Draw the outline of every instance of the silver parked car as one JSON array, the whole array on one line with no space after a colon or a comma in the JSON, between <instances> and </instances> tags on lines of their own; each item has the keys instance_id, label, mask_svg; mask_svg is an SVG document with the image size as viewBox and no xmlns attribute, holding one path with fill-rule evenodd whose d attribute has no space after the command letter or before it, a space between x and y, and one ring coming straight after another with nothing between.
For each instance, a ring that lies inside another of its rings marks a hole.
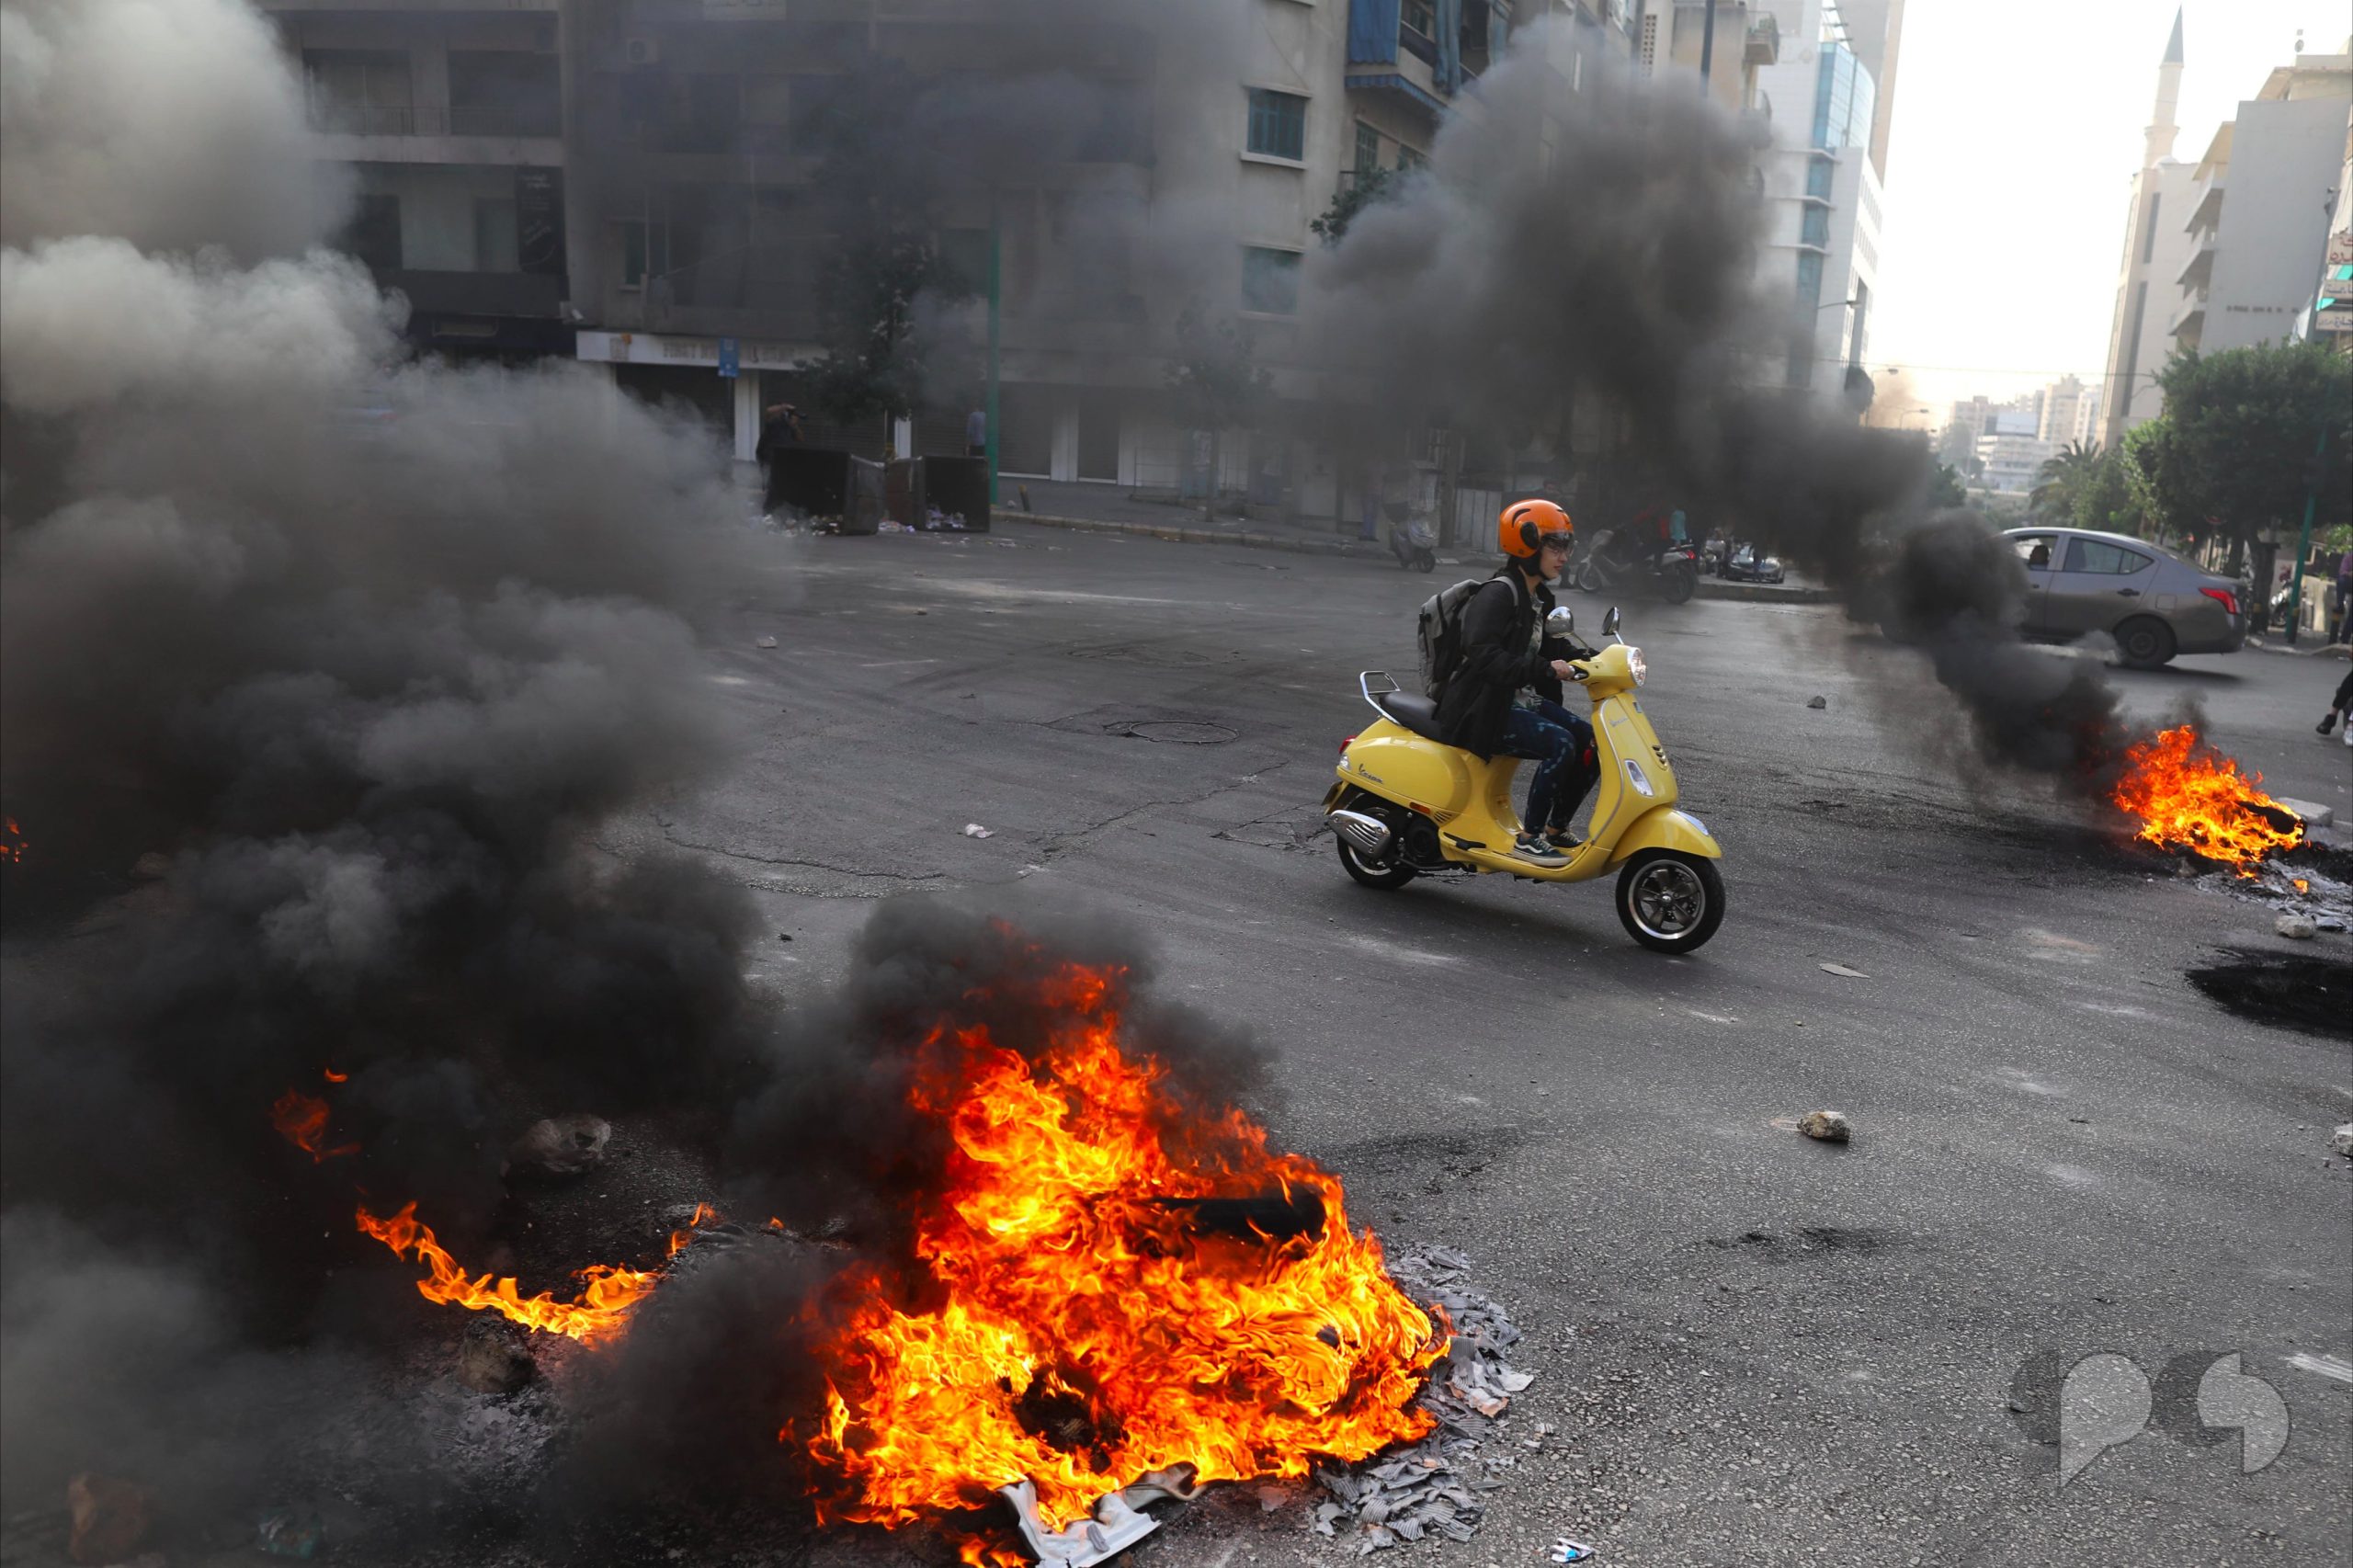
<instances>
[{"instance_id":1,"label":"silver parked car","mask_svg":"<svg viewBox=\"0 0 2353 1568\"><path fill-rule=\"evenodd\" d=\"M2120 662L2139 669L2162 666L2177 655L2237 652L2245 640L2245 620L2237 583L2204 571L2156 545L2127 536L2077 529L2027 527L2005 530L2024 566L2029 586L2024 633L2032 639L2070 642L2097 631L2114 638Z\"/></svg>"}]
</instances>

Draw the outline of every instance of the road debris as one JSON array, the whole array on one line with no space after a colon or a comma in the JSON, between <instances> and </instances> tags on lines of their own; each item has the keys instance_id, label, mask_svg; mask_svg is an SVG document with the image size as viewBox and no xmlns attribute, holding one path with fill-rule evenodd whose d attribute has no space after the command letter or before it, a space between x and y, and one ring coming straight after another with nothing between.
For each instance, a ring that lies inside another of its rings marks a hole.
<instances>
[{"instance_id":1,"label":"road debris","mask_svg":"<svg viewBox=\"0 0 2353 1568\"><path fill-rule=\"evenodd\" d=\"M1799 1121L1798 1130L1806 1136L1818 1141L1844 1143L1851 1140L1851 1124L1845 1112L1830 1109L1819 1109L1809 1113Z\"/></svg>"},{"instance_id":2,"label":"road debris","mask_svg":"<svg viewBox=\"0 0 2353 1568\"><path fill-rule=\"evenodd\" d=\"M1815 695L1804 705L1810 710L1826 710L1827 705L1826 697L1820 695Z\"/></svg>"},{"instance_id":3,"label":"road debris","mask_svg":"<svg viewBox=\"0 0 2353 1568\"><path fill-rule=\"evenodd\" d=\"M521 1341L521 1335L502 1320L483 1316L469 1324L461 1342L456 1376L462 1385L477 1392L499 1394L512 1393L529 1382L536 1373L536 1363Z\"/></svg>"},{"instance_id":4,"label":"road debris","mask_svg":"<svg viewBox=\"0 0 2353 1568\"><path fill-rule=\"evenodd\" d=\"M772 650L779 647L779 641L775 636L763 634L756 639L756 647L766 650Z\"/></svg>"},{"instance_id":5,"label":"road debris","mask_svg":"<svg viewBox=\"0 0 2353 1568\"><path fill-rule=\"evenodd\" d=\"M1821 970L1832 974L1848 978L1863 979L1871 978L1869 974L1840 963L1824 961L1817 965Z\"/></svg>"},{"instance_id":6,"label":"road debris","mask_svg":"<svg viewBox=\"0 0 2353 1568\"><path fill-rule=\"evenodd\" d=\"M976 839L986 839L993 836L995 831L976 823L969 823L961 829L963 835Z\"/></svg>"},{"instance_id":7,"label":"road debris","mask_svg":"<svg viewBox=\"0 0 2353 1568\"><path fill-rule=\"evenodd\" d=\"M1557 1563L1573 1563L1589 1561L1595 1556L1595 1548L1564 1537L1557 1540L1550 1554L1550 1560Z\"/></svg>"},{"instance_id":8,"label":"road debris","mask_svg":"<svg viewBox=\"0 0 2353 1568\"><path fill-rule=\"evenodd\" d=\"M129 1558L152 1528L154 1505L152 1492L137 1483L85 1471L71 1477L66 1490L71 1519L68 1552L74 1562L84 1564L112 1564Z\"/></svg>"},{"instance_id":9,"label":"road debris","mask_svg":"<svg viewBox=\"0 0 2353 1568\"><path fill-rule=\"evenodd\" d=\"M613 1128L600 1117L585 1113L574 1113L537 1121L518 1138L508 1153L507 1174L532 1173L559 1177L575 1176L601 1165Z\"/></svg>"},{"instance_id":10,"label":"road debris","mask_svg":"<svg viewBox=\"0 0 2353 1568\"><path fill-rule=\"evenodd\" d=\"M2335 1130L2332 1142L2335 1153L2353 1160L2353 1122L2337 1126Z\"/></svg>"},{"instance_id":11,"label":"road debris","mask_svg":"<svg viewBox=\"0 0 2353 1568\"><path fill-rule=\"evenodd\" d=\"M260 1520L255 1543L265 1554L310 1561L317 1555L324 1540L324 1524L316 1514L286 1507L274 1511Z\"/></svg>"},{"instance_id":12,"label":"road debris","mask_svg":"<svg viewBox=\"0 0 2353 1568\"><path fill-rule=\"evenodd\" d=\"M1319 1469L1313 1478L1329 1498L1312 1509L1309 1527L1321 1536L1351 1539L1358 1555L1434 1537L1467 1543L1477 1531L1489 1493L1503 1486L1502 1473L1516 1462L1510 1455L1482 1456L1482 1448L1516 1395L1532 1384L1533 1375L1512 1368L1504 1356L1522 1337L1504 1307L1462 1284L1472 1266L1467 1256L1448 1247L1431 1246L1404 1250L1389 1257L1389 1273L1416 1299L1444 1311L1454 1335L1449 1356L1438 1363L1418 1402L1438 1423L1421 1441L1389 1451L1380 1462L1358 1470Z\"/></svg>"},{"instance_id":13,"label":"road debris","mask_svg":"<svg viewBox=\"0 0 2353 1568\"><path fill-rule=\"evenodd\" d=\"M2299 913L2282 913L2275 918L2274 928L2276 934L2283 937L2299 940L2312 940L2317 936L2318 926L2313 917Z\"/></svg>"}]
</instances>

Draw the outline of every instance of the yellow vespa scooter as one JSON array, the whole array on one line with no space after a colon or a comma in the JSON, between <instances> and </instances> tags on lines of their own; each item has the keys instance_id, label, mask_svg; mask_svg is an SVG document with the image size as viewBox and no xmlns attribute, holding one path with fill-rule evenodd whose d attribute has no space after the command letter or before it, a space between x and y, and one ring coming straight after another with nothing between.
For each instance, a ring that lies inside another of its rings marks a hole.
<instances>
[{"instance_id":1,"label":"yellow vespa scooter","mask_svg":"<svg viewBox=\"0 0 2353 1568\"><path fill-rule=\"evenodd\" d=\"M1699 820L1678 808L1677 775L1633 694L1646 675L1643 653L1619 637L1620 613L1612 607L1602 624L1614 644L1569 664L1591 702L1599 772L1586 839L1561 865L1546 866L1513 853L1519 822L1512 802L1518 759L1499 755L1489 760L1438 742L1435 701L1400 688L1385 671L1361 673L1360 691L1381 718L1344 744L1336 782L1322 802L1345 870L1363 886L1393 891L1418 877L1499 872L1540 882L1585 882L1620 868L1615 902L1620 920L1637 943L1659 951L1688 954L1708 941L1722 922L1726 896L1717 865L1722 850ZM1574 632L1574 612L1562 607L1548 617L1547 634L1567 642Z\"/></svg>"}]
</instances>

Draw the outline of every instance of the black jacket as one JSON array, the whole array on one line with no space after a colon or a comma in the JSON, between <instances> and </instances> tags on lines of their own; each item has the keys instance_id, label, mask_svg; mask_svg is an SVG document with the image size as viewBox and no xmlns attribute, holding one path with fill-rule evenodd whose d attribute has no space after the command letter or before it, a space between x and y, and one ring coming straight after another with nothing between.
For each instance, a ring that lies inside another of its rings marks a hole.
<instances>
[{"instance_id":1,"label":"black jacket","mask_svg":"<svg viewBox=\"0 0 2353 1568\"><path fill-rule=\"evenodd\" d=\"M1572 650L1557 641L1539 639L1544 619L1555 605L1549 586L1540 583L1529 595L1516 566L1508 563L1474 595L1463 610L1461 649L1438 703L1438 722L1445 742L1489 758L1499 749L1512 699L1521 688L1533 688L1539 696L1559 702L1563 687L1549 667L1552 659L1569 657Z\"/></svg>"}]
</instances>

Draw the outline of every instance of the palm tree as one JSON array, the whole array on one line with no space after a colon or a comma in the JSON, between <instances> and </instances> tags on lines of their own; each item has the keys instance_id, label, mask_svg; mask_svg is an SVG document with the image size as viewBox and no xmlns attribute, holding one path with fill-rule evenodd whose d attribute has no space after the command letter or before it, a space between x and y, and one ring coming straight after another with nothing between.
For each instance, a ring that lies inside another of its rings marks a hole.
<instances>
[{"instance_id":1,"label":"palm tree","mask_svg":"<svg viewBox=\"0 0 2353 1568\"><path fill-rule=\"evenodd\" d=\"M2030 511L2038 517L2056 517L2063 519L2072 515L2075 496L2096 471L2103 456L2099 445L2077 440L2041 464L2037 473L2037 483L2029 497Z\"/></svg>"}]
</instances>

